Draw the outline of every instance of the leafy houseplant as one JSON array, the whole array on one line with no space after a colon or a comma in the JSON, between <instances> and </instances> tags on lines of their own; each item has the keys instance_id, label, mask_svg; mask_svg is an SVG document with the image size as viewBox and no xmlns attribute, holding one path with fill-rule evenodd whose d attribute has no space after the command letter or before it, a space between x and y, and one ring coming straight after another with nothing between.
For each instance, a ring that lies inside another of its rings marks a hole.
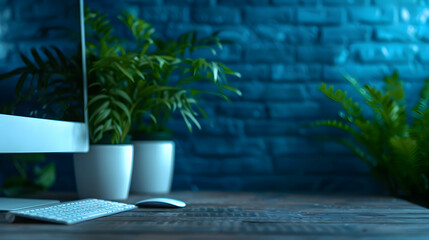
<instances>
[{"instance_id":1,"label":"leafy houseplant","mask_svg":"<svg viewBox=\"0 0 429 240\"><path fill-rule=\"evenodd\" d=\"M198 119L199 114L208 119L208 116L198 103L201 96L207 94L215 95L229 101L225 90L229 90L241 95L240 91L228 85L226 75L241 77L239 73L233 71L222 63L201 58L190 57L197 49L206 48L215 54L215 46L222 48L223 41L219 40L218 33L200 39L195 31L180 35L176 40L169 39L165 40L155 37L155 29L148 23L143 20L129 14L122 13L119 18L130 34L129 38L122 38L111 35L115 32L106 15L94 12L87 15L86 21L92 30L96 34L88 38L87 47L90 58L100 59L89 63L90 75L95 73L95 78L104 82L95 84L95 89L105 85L105 81L116 82L107 92L115 91L121 104L110 102L111 96L97 94L88 104L89 110L94 115L90 120L90 127L97 130L94 134L94 141L101 139L105 132L110 131L111 142L119 142L123 141L127 132L131 129L133 140L134 150L133 177L131 189L138 192L154 192L159 193L168 192L170 188L174 163L174 143L171 139L171 132L167 127L168 120L172 118L174 112L179 112L187 127L191 132L194 125L201 129ZM216 89L212 91L205 88L208 83ZM113 106L118 109L118 113L113 114L114 110L107 106ZM151 142L138 140L157 140ZM92 88L90 83L90 97ZM123 82L117 83L120 78Z\"/></svg>"},{"instance_id":2,"label":"leafy houseplant","mask_svg":"<svg viewBox=\"0 0 429 240\"><path fill-rule=\"evenodd\" d=\"M133 146L129 142L128 134L132 123L132 115L137 105L144 99L148 102L154 93L162 89L158 86L148 84L145 78L144 66L152 64L157 65L159 59L147 59L144 53L134 51L127 47L128 42L115 35L114 30L106 16L86 8L85 20L87 32L87 39L88 91L88 118L91 146L89 153L85 154L75 154L75 169L78 192L81 197L95 197L111 199L123 199L127 198L130 186L133 155ZM132 15L123 14L119 18L125 22L131 21ZM141 40L140 36L135 35L135 40Z\"/></svg>"},{"instance_id":3,"label":"leafy houseplant","mask_svg":"<svg viewBox=\"0 0 429 240\"><path fill-rule=\"evenodd\" d=\"M423 198L429 196L429 111L428 107L429 99L429 79L426 80L417 103L410 112L407 112L405 94L402 83L396 70L392 75L384 78L384 88L380 90L368 85L360 86L356 79L349 76L344 77L353 86L362 97L366 104L372 111L372 116L367 116L360 104L348 96L346 92L323 83L319 88L325 95L341 105L344 111L339 112L341 119L335 120L318 121L311 125L315 126L326 126L341 129L351 137L335 139L350 149L371 168L373 175L388 188L392 195L410 198Z\"/></svg>"},{"instance_id":4,"label":"leafy houseplant","mask_svg":"<svg viewBox=\"0 0 429 240\"><path fill-rule=\"evenodd\" d=\"M164 113L178 109L190 128L189 119L195 123L199 123L195 119L196 112L191 108L197 104L186 90L166 84L162 80L161 76L182 64L183 60L160 51L156 52L148 52L154 45L154 41L151 37L153 30L148 23L129 14L123 13L118 17L129 32L132 39L121 37L115 31L106 15L86 9L86 15L85 19L87 34L88 93L88 107L90 139L93 144L99 143L103 145L93 145L89 154L76 154L75 161L78 189L84 197L102 197L102 195L92 195L94 188L87 188L87 182L94 182L90 172L85 172L88 168L88 158L96 159L100 156L105 159L104 153L108 152L104 144L116 145L126 143L129 139L128 134L135 116L149 117L157 126L160 115L158 109L169 109ZM224 73L219 66L213 72L216 82L221 83L221 77ZM125 192L117 195L104 191L106 198L126 198ZM107 181L111 181L108 175L118 175L107 169L103 171ZM104 162L95 160L92 169L100 169ZM199 72L202 64L192 67L195 73ZM228 89L234 89L224 84L218 86ZM129 160L124 165L131 167ZM109 166L117 164L117 162L111 162ZM100 184L95 189L103 189ZM100 148L100 153L93 153ZM121 180L127 178L125 173ZM120 189L127 189L126 185ZM214 68L212 63L209 67ZM127 153L128 157L133 155Z\"/></svg>"},{"instance_id":5,"label":"leafy houseplant","mask_svg":"<svg viewBox=\"0 0 429 240\"><path fill-rule=\"evenodd\" d=\"M118 17L131 35L131 39L118 36L106 15L99 12L93 12L86 7L87 51L89 74L89 101L88 106L90 117L89 121L92 132L91 138L94 143L101 140L105 133L109 133L112 143L123 142L133 122L133 133L141 131L147 132L164 131L167 120L171 117L171 113L178 110L183 118L189 130L192 130L192 122L200 129L200 125L196 117L199 111L204 117L209 117L198 104L197 98L204 94L213 94L225 99L230 100L224 90L230 90L240 95L240 91L227 84L226 74L240 77L240 74L230 69L222 63L201 58L191 58L190 55L195 51L202 48L207 48L216 55L215 46L222 48L223 41L218 38L219 31L205 38L198 38L196 31L183 34L175 40L165 40L154 37L155 29L145 21L127 13L122 13ZM211 83L217 91L210 91L199 88L199 84ZM150 119L150 124L141 120L145 118Z\"/></svg>"},{"instance_id":6,"label":"leafy houseplant","mask_svg":"<svg viewBox=\"0 0 429 240\"><path fill-rule=\"evenodd\" d=\"M120 121L125 124L123 134L130 129L133 137L134 153L133 179L131 190L139 192L165 193L169 191L171 183L174 163L174 143L171 139L171 132L167 127L168 120L172 118L174 112L179 112L190 132L194 126L201 128L198 118L200 114L204 117L209 117L199 105L198 101L202 95L209 94L218 96L229 101L226 89L241 95L240 91L228 85L226 75L241 77L239 73L233 71L222 63L201 58L190 57L197 49L206 48L215 54L215 46L222 48L223 41L219 40L218 33L200 39L195 31L180 35L176 40L165 40L155 37L155 29L148 23L143 20L128 14L124 13L118 17L130 33L132 40L116 37L112 37L113 29L105 15L95 14L87 16L94 17L88 21L94 31L98 33L96 37L103 44L93 44L90 37L88 43L88 51L93 56L103 56L103 61L98 61L92 69L96 71L108 69L107 75L102 77L107 79L110 72L115 71L119 74L115 78L122 77L125 82L115 86L116 91L121 88L120 100L124 103L122 109L129 109L129 112L123 111L126 121ZM107 124L104 105L109 105L100 100L108 97L98 97L89 102L89 110L92 104L99 106L93 109L104 109L99 111L99 116L93 118L93 122ZM114 53L114 59L107 60L106 55ZM128 49L121 47L120 42L127 42ZM214 92L206 89L207 84L215 88ZM98 128L103 131L111 126ZM112 134L122 133L119 129ZM157 140L155 141L139 141L137 140ZM121 65L127 63L126 67Z\"/></svg>"},{"instance_id":7,"label":"leafy houseplant","mask_svg":"<svg viewBox=\"0 0 429 240\"><path fill-rule=\"evenodd\" d=\"M112 35L113 31L105 17L96 12L91 12L87 7L85 20L87 32L88 97L89 99L88 103L90 138L92 143L96 143L102 141L113 144L123 143L125 141L131 125L131 112L135 105L132 100L126 89L136 81L136 77L140 78L139 80L144 78L138 67L137 54L131 53L127 53L124 47L120 45L117 37Z\"/></svg>"}]
</instances>

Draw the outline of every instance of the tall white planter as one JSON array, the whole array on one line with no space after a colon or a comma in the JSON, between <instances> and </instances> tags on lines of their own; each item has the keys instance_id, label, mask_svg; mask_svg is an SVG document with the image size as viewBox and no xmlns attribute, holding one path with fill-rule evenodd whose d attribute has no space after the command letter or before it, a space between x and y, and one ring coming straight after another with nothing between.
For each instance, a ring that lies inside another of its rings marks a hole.
<instances>
[{"instance_id":1,"label":"tall white planter","mask_svg":"<svg viewBox=\"0 0 429 240\"><path fill-rule=\"evenodd\" d=\"M74 154L74 161L76 181L78 194L80 198L97 198L104 199L119 200L128 198L129 193L132 169L133 153L133 145L129 144L114 145L112 144L108 144L104 145L91 145L88 153L78 153Z\"/></svg>"},{"instance_id":2,"label":"tall white planter","mask_svg":"<svg viewBox=\"0 0 429 240\"><path fill-rule=\"evenodd\" d=\"M166 193L170 192L174 168L174 161L175 145L173 141L133 141L134 149L134 158L131 191L137 193Z\"/></svg>"}]
</instances>

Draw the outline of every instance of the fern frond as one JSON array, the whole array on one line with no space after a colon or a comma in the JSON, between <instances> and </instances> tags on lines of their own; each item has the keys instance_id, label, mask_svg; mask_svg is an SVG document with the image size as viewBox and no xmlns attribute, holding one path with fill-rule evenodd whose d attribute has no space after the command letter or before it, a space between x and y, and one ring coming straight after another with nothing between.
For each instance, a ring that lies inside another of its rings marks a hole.
<instances>
[{"instance_id":1,"label":"fern frond","mask_svg":"<svg viewBox=\"0 0 429 240\"><path fill-rule=\"evenodd\" d=\"M406 162L410 164L412 166L417 167L417 157L418 145L416 140L409 137L392 137L390 140L390 144L392 147L392 151L395 155L395 158L400 159L401 163L401 167Z\"/></svg>"},{"instance_id":2,"label":"fern frond","mask_svg":"<svg viewBox=\"0 0 429 240\"><path fill-rule=\"evenodd\" d=\"M386 83L385 87L385 91L386 95L391 97L396 101L400 103L404 102L405 96L404 90L403 88L403 84L400 80L398 72L395 70L392 76L388 76L384 77L384 82Z\"/></svg>"},{"instance_id":3,"label":"fern frond","mask_svg":"<svg viewBox=\"0 0 429 240\"><path fill-rule=\"evenodd\" d=\"M428 109L429 95L429 78L426 78L424 83L423 87L420 92L420 97L415 106L414 106L412 111L420 115L424 115L422 114Z\"/></svg>"},{"instance_id":4,"label":"fern frond","mask_svg":"<svg viewBox=\"0 0 429 240\"><path fill-rule=\"evenodd\" d=\"M348 114L354 118L362 118L362 109L359 105L359 103L354 101L351 97L347 97L347 92L340 89L335 90L333 85L332 87L332 85L328 87L325 83L322 83L318 88L328 97L335 101L336 102L341 103L343 108L347 113Z\"/></svg>"},{"instance_id":5,"label":"fern frond","mask_svg":"<svg viewBox=\"0 0 429 240\"><path fill-rule=\"evenodd\" d=\"M348 125L336 120L323 120L321 121L317 121L309 124L310 127L321 126L326 126L336 128L342 130L351 134L355 136L359 134L358 132L357 132L352 128Z\"/></svg>"},{"instance_id":6,"label":"fern frond","mask_svg":"<svg viewBox=\"0 0 429 240\"><path fill-rule=\"evenodd\" d=\"M364 85L372 99L371 101L367 101L367 103L372 109L374 113L376 119L384 122L386 126L386 130L390 131L390 134L394 135L395 134L401 135L405 134L404 132L407 127L406 118L406 112L405 105L401 104L396 101L388 94L384 94L380 91L371 86Z\"/></svg>"},{"instance_id":7,"label":"fern frond","mask_svg":"<svg viewBox=\"0 0 429 240\"><path fill-rule=\"evenodd\" d=\"M347 74L344 74L343 76L350 84L365 100L366 101L370 101L371 99L370 95L367 92L365 88L360 85L356 79Z\"/></svg>"}]
</instances>

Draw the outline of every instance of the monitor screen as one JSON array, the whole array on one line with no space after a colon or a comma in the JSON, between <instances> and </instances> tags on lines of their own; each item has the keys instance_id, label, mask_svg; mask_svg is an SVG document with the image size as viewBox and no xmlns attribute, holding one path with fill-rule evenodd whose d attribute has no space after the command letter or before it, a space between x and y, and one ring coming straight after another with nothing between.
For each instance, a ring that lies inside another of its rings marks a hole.
<instances>
[{"instance_id":1,"label":"monitor screen","mask_svg":"<svg viewBox=\"0 0 429 240\"><path fill-rule=\"evenodd\" d=\"M68 0L64 1L52 0L28 0L26 1L10 1L6 3L0 16L0 153L39 152L78 152L87 151L89 144L85 110L86 96L86 81L84 29L83 18L83 0Z\"/></svg>"}]
</instances>

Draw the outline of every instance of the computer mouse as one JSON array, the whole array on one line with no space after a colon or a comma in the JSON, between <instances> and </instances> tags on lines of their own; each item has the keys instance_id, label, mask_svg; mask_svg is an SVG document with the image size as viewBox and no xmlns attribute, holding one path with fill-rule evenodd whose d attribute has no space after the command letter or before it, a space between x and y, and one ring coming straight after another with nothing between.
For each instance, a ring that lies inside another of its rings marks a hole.
<instances>
[{"instance_id":1,"label":"computer mouse","mask_svg":"<svg viewBox=\"0 0 429 240\"><path fill-rule=\"evenodd\" d=\"M186 203L182 201L174 199L168 198L151 198L143 200L142 200L135 203L135 205L136 205L141 208L182 208L186 206Z\"/></svg>"}]
</instances>

